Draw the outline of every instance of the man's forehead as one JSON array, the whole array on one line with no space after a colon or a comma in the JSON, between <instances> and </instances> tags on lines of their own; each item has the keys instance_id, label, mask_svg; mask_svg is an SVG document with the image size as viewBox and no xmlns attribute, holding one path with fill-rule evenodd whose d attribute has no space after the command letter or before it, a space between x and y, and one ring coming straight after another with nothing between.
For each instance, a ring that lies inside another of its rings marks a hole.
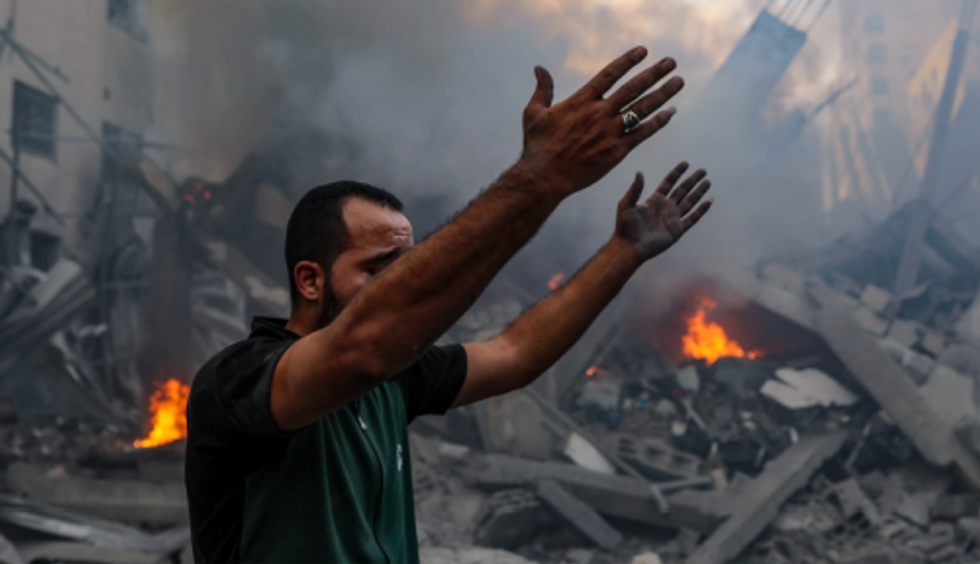
<instances>
[{"instance_id":1,"label":"man's forehead","mask_svg":"<svg viewBox=\"0 0 980 564\"><path fill-rule=\"evenodd\" d=\"M402 213L382 205L360 198L353 197L349 199L344 205L343 211L345 222L353 243L362 242L390 242L395 239L412 238L412 230L410 222Z\"/></svg>"}]
</instances>

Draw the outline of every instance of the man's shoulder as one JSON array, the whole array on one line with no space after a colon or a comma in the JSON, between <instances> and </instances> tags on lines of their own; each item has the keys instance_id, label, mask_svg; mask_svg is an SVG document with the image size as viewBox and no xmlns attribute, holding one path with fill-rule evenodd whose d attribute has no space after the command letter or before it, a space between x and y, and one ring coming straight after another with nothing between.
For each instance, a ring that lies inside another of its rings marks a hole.
<instances>
[{"instance_id":1,"label":"man's shoulder","mask_svg":"<svg viewBox=\"0 0 980 564\"><path fill-rule=\"evenodd\" d=\"M192 397L195 391L214 387L220 379L227 383L228 379L237 380L242 378L259 377L269 368L270 362L273 369L282 353L300 337L285 329L285 320L257 317L253 319L252 330L249 336L224 348L209 359L198 371L192 383Z\"/></svg>"}]
</instances>

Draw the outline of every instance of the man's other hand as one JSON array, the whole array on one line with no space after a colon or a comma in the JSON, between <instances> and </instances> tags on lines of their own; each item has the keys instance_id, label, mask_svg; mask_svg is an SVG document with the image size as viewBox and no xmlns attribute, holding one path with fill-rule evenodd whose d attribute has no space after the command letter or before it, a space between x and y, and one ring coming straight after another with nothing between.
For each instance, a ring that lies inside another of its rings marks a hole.
<instances>
[{"instance_id":1,"label":"man's other hand","mask_svg":"<svg viewBox=\"0 0 980 564\"><path fill-rule=\"evenodd\" d=\"M711 185L705 170L699 169L679 185L677 184L689 167L688 163L682 162L674 168L660 184L651 196L643 202L638 202L644 187L644 176L638 172L634 182L619 204L614 238L626 243L633 251L640 264L665 251L675 243L695 224L705 215L712 204L712 199L698 204Z\"/></svg>"},{"instance_id":2,"label":"man's other hand","mask_svg":"<svg viewBox=\"0 0 980 564\"><path fill-rule=\"evenodd\" d=\"M607 97L606 93L648 54L644 47L636 47L612 62L569 98L553 106L553 80L545 69L536 66L537 87L523 114L524 146L521 158L516 168L536 180L540 180L560 197L565 197L590 186L603 177L626 157L631 151L666 125L674 114L672 109L656 112L684 87L684 80L676 76L651 92L647 92L676 68L676 61L667 57L638 74ZM643 122L628 133L621 114L627 109L635 113Z\"/></svg>"}]
</instances>

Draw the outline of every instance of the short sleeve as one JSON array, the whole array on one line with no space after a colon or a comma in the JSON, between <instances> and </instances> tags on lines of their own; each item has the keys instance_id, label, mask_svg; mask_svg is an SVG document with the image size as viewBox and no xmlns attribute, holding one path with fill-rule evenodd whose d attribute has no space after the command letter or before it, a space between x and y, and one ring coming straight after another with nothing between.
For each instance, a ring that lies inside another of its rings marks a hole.
<instances>
[{"instance_id":1,"label":"short sleeve","mask_svg":"<svg viewBox=\"0 0 980 564\"><path fill-rule=\"evenodd\" d=\"M294 340L263 340L245 341L222 352L204 367L195 382L195 388L200 381L202 389L192 391L189 408L197 412L198 420L209 418L216 428L223 428L242 438L259 436L272 437L284 437L290 435L279 430L274 421L271 410L271 393L273 379L278 362ZM201 378L205 372L207 377Z\"/></svg>"},{"instance_id":2,"label":"short sleeve","mask_svg":"<svg viewBox=\"0 0 980 564\"><path fill-rule=\"evenodd\" d=\"M418 361L396 377L395 381L400 387L405 400L408 423L417 417L432 414L442 415L450 408L457 397L465 380L467 368L467 359L465 350L461 344L442 347L432 346Z\"/></svg>"}]
</instances>

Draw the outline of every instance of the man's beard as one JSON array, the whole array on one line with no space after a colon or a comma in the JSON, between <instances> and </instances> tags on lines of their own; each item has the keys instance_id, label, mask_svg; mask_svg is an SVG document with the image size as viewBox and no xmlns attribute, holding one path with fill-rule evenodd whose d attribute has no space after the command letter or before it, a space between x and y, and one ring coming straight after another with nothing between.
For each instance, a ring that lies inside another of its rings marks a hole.
<instances>
[{"instance_id":1,"label":"man's beard","mask_svg":"<svg viewBox=\"0 0 980 564\"><path fill-rule=\"evenodd\" d=\"M324 294L323 305L317 323L317 329L322 329L334 321L343 308L332 287L328 285L324 289Z\"/></svg>"}]
</instances>

